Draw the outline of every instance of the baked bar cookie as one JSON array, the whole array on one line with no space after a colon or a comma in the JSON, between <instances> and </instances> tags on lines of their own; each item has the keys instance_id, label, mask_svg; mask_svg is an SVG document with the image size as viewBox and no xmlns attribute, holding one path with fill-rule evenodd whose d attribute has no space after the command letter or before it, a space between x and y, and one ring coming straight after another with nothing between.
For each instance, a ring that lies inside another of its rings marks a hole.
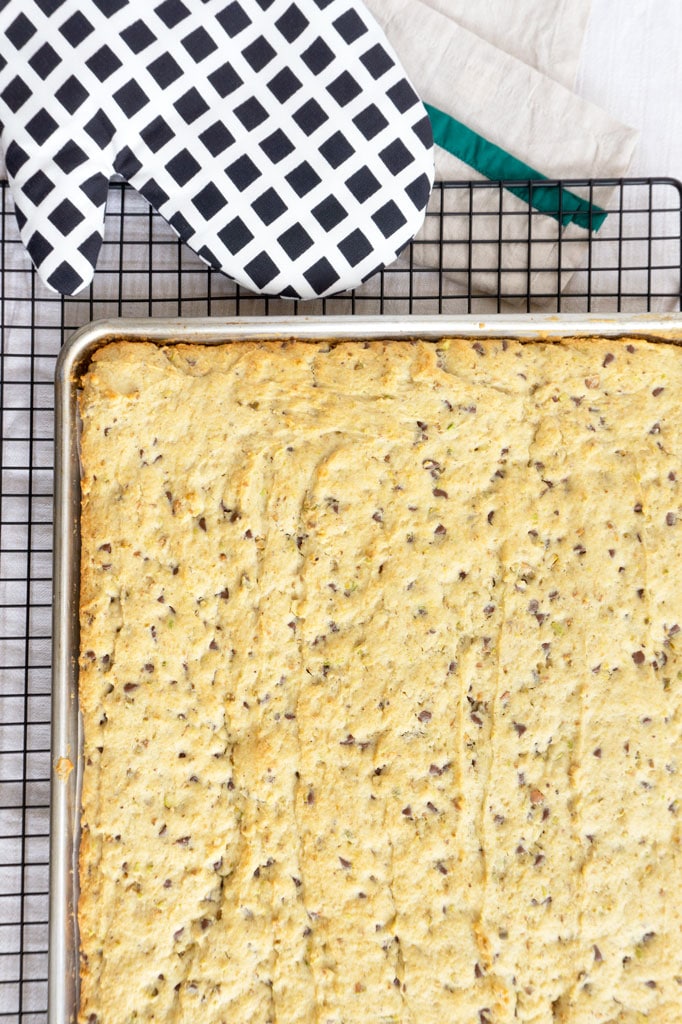
<instances>
[{"instance_id":1,"label":"baked bar cookie","mask_svg":"<svg viewBox=\"0 0 682 1024\"><path fill-rule=\"evenodd\" d=\"M461 1024L679 1024L682 1001L682 738L682 354L673 345L591 338L548 343L456 339L435 343L235 343L211 347L117 342L99 349L82 384L82 536L80 697L85 733L79 915L82 957L80 1020L85 1024L200 1021L204 1024Z\"/></svg>"}]
</instances>

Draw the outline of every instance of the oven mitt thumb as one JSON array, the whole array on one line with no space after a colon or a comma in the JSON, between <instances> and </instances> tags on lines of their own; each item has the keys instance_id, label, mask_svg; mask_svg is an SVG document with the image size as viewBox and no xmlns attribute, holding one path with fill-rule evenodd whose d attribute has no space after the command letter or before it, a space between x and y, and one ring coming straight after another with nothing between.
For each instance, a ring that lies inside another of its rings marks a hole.
<instances>
[{"instance_id":1,"label":"oven mitt thumb","mask_svg":"<svg viewBox=\"0 0 682 1024\"><path fill-rule=\"evenodd\" d=\"M114 171L130 182L204 261L250 290L309 299L352 288L395 257L422 224L433 176L433 147L430 125L424 109L381 30L361 3L353 0L173 0L141 5L125 0L11 0L0 9L0 118L5 158L22 239L42 279L54 290L73 295L91 280L102 240L108 182Z\"/></svg>"}]
</instances>

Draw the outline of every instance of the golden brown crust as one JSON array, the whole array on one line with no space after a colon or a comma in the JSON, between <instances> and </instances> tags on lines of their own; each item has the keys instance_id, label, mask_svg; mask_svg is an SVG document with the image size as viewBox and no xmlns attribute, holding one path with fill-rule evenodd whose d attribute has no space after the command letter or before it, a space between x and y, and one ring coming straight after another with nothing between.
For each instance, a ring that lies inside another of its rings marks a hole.
<instances>
[{"instance_id":1,"label":"golden brown crust","mask_svg":"<svg viewBox=\"0 0 682 1024\"><path fill-rule=\"evenodd\" d=\"M681 728L682 368L679 349L634 339L591 339L550 344L458 339L438 343L236 343L213 347L116 343L99 350L82 384L83 470L80 697L85 729L80 919L83 956L81 1020L109 1024L154 1021L442 1024L446 1021L676 1024L682 992Z\"/></svg>"}]
</instances>

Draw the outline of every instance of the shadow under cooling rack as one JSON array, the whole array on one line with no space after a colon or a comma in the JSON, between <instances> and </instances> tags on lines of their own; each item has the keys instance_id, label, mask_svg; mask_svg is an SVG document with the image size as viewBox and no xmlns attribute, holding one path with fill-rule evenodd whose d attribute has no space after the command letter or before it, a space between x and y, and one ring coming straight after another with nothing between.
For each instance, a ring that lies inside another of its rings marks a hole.
<instances>
[{"instance_id":1,"label":"shadow under cooling rack","mask_svg":"<svg viewBox=\"0 0 682 1024\"><path fill-rule=\"evenodd\" d=\"M0 183L1 508L0 573L0 1024L46 1021L46 1007L50 737L50 639L52 547L53 381L55 360L65 336L91 319L114 316L217 316L311 314L488 314L500 311L587 312L669 312L679 310L681 285L682 195L680 184L672 179L440 183L434 189L424 227L398 261L351 294L306 304L254 297L204 265L134 191L119 182L110 189L105 238L93 284L72 299L50 293L37 278L19 239L8 187ZM571 220L578 199L581 214Z\"/></svg>"}]
</instances>

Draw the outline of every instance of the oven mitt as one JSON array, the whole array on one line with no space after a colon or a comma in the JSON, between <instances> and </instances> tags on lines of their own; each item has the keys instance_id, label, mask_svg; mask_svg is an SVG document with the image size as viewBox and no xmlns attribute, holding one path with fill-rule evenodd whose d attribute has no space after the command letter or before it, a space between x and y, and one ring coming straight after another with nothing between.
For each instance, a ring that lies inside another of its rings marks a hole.
<instances>
[{"instance_id":1,"label":"oven mitt","mask_svg":"<svg viewBox=\"0 0 682 1024\"><path fill-rule=\"evenodd\" d=\"M433 147L430 120L383 33L359 0L167 0L142 5L124 0L10 0L0 5L0 118L7 170L22 238L41 278L54 290L73 295L91 280L101 244L109 179L116 172L132 184L204 261L252 291L311 299L354 287L396 256L423 222L433 177Z\"/></svg>"}]
</instances>

